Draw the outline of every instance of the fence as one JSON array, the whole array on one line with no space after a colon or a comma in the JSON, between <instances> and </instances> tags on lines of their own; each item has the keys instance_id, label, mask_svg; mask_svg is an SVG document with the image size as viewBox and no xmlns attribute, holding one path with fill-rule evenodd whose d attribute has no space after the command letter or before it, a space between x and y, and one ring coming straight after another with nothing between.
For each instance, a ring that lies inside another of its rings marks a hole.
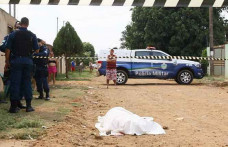
<instances>
[{"instance_id":1,"label":"fence","mask_svg":"<svg viewBox=\"0 0 228 147\"><path fill-rule=\"evenodd\" d=\"M62 74L66 73L66 63L64 58L60 58L62 59L58 59L57 69L58 73Z\"/></svg>"},{"instance_id":2,"label":"fence","mask_svg":"<svg viewBox=\"0 0 228 147\"><path fill-rule=\"evenodd\" d=\"M218 76L225 76L223 77L228 78L228 61L224 61L220 60L221 61L213 61L212 64L214 71L213 70L213 75ZM214 49L214 50L213 54L215 58L228 58L228 44L224 44L226 45L215 46ZM210 49L208 46L207 51L207 55L210 56ZM211 75L210 70L210 64L208 67L208 71L209 75Z\"/></svg>"}]
</instances>

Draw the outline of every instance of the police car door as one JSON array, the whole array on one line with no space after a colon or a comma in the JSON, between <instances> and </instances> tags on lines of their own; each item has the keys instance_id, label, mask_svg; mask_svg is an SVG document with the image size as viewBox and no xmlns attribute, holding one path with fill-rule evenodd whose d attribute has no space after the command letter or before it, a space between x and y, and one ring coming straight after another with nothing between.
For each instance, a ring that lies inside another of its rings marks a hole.
<instances>
[{"instance_id":1,"label":"police car door","mask_svg":"<svg viewBox=\"0 0 228 147\"><path fill-rule=\"evenodd\" d=\"M132 74L131 75L136 78L145 78L152 77L151 60L152 59L140 58L134 58L132 61L132 72L131 70ZM143 57L152 56L152 51L150 50L146 51L144 50L142 51L135 51L135 56L138 57Z\"/></svg>"},{"instance_id":2,"label":"police car door","mask_svg":"<svg viewBox=\"0 0 228 147\"><path fill-rule=\"evenodd\" d=\"M173 77L175 68L175 64L172 62L175 62L171 59L153 59L151 63L152 71L152 73L153 77L161 79L167 79ZM153 49L152 53L153 51L153 56L167 56L169 55L160 51L154 51Z\"/></svg>"}]
</instances>

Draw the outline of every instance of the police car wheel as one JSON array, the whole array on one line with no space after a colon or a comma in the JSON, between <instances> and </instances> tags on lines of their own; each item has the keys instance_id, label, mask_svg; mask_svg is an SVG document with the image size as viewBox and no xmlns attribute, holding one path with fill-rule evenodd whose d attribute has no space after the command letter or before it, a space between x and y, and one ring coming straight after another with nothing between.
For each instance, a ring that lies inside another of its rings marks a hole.
<instances>
[{"instance_id":1,"label":"police car wheel","mask_svg":"<svg viewBox=\"0 0 228 147\"><path fill-rule=\"evenodd\" d=\"M178 78L175 78L175 80L178 84L182 84L178 81Z\"/></svg>"},{"instance_id":2,"label":"police car wheel","mask_svg":"<svg viewBox=\"0 0 228 147\"><path fill-rule=\"evenodd\" d=\"M179 72L177 78L177 83L179 84L183 84L188 85L186 84L191 84L191 83L193 80L193 73L191 71L187 70L183 70Z\"/></svg>"},{"instance_id":3,"label":"police car wheel","mask_svg":"<svg viewBox=\"0 0 228 147\"><path fill-rule=\"evenodd\" d=\"M118 85L122 85L126 83L128 79L128 76L126 72L122 70L117 70L117 81L116 81Z\"/></svg>"}]
</instances>

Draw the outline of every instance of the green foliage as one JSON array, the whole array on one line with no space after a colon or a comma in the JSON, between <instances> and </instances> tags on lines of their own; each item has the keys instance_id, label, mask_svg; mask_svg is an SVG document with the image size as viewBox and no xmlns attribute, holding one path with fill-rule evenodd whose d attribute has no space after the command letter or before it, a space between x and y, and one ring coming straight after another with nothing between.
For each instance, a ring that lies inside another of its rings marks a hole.
<instances>
[{"instance_id":1,"label":"green foliage","mask_svg":"<svg viewBox=\"0 0 228 147\"><path fill-rule=\"evenodd\" d=\"M41 121L37 119L38 120L26 119L27 118L24 119L19 122L15 124L15 128L20 128L18 129L23 128L38 128L42 126L42 125Z\"/></svg>"},{"instance_id":2,"label":"green foliage","mask_svg":"<svg viewBox=\"0 0 228 147\"><path fill-rule=\"evenodd\" d=\"M204 57L207 57L207 49L205 49L202 51L202 55L200 56ZM200 62L203 64L208 65L209 64L208 61L204 60Z\"/></svg>"},{"instance_id":3,"label":"green foliage","mask_svg":"<svg viewBox=\"0 0 228 147\"><path fill-rule=\"evenodd\" d=\"M95 55L95 51L94 47L91 43L87 42L83 42L83 52L84 56L89 57L94 57Z\"/></svg>"},{"instance_id":4,"label":"green foliage","mask_svg":"<svg viewBox=\"0 0 228 147\"><path fill-rule=\"evenodd\" d=\"M78 54L82 53L83 49L82 41L81 40L77 34L75 30L68 21L65 26L62 27L57 35L57 36L54 41L53 45L55 54L60 55L65 54L63 55L67 55L66 56L74 54Z\"/></svg>"},{"instance_id":5,"label":"green foliage","mask_svg":"<svg viewBox=\"0 0 228 147\"><path fill-rule=\"evenodd\" d=\"M55 54L58 55L63 55L63 54L67 57L74 55L81 54L83 51L83 45L81 40L77 34L75 30L68 21L65 26L62 27L57 35L57 36L54 41L53 45ZM66 60L66 78L68 78L68 72L70 63L69 60Z\"/></svg>"},{"instance_id":6,"label":"green foliage","mask_svg":"<svg viewBox=\"0 0 228 147\"><path fill-rule=\"evenodd\" d=\"M94 57L95 55L95 51L94 47L91 43L87 42L83 42L83 52L82 56L89 57ZM88 67L89 63L89 62L93 62L95 61L91 59L91 60L88 59L83 61L84 65L87 65ZM80 60L77 60L77 63L80 63Z\"/></svg>"},{"instance_id":7,"label":"green foliage","mask_svg":"<svg viewBox=\"0 0 228 147\"><path fill-rule=\"evenodd\" d=\"M0 119L1 117L0 126L0 131L5 130L8 128L13 126L17 121L16 119L4 111L7 111L5 110L0 110Z\"/></svg>"},{"instance_id":8,"label":"green foliage","mask_svg":"<svg viewBox=\"0 0 228 147\"><path fill-rule=\"evenodd\" d=\"M67 80L64 75L65 74L58 74L57 78L55 79L58 81L91 81L91 78L95 77L95 70L92 74L89 72L90 71L86 69L85 71L84 69L81 75L78 74L80 73L76 71L74 72L69 72L69 77Z\"/></svg>"},{"instance_id":9,"label":"green foliage","mask_svg":"<svg viewBox=\"0 0 228 147\"><path fill-rule=\"evenodd\" d=\"M122 44L122 48L135 49L145 48L150 45L151 46L155 46L157 49L162 50L172 55L191 55L197 56L201 55L202 51L208 44L208 40L209 19L208 8L150 8L134 7L132 15L132 20L131 24L126 26L126 30L122 34L122 39L121 37ZM224 43L225 39L225 27L227 24L225 20L219 15L222 9L218 8L214 8L214 44L216 45Z\"/></svg>"},{"instance_id":10,"label":"green foliage","mask_svg":"<svg viewBox=\"0 0 228 147\"><path fill-rule=\"evenodd\" d=\"M203 71L207 76L207 68L209 64L210 63L206 60L202 60L201 62L201 66L203 70ZM202 52L201 56L203 57L207 57L207 49L204 49Z\"/></svg>"},{"instance_id":11,"label":"green foliage","mask_svg":"<svg viewBox=\"0 0 228 147\"><path fill-rule=\"evenodd\" d=\"M26 117L28 118L23 118L21 115L17 116L13 114L8 113L6 110L0 109L0 119L1 117L0 126L0 131L7 130L5 129L12 128L20 128L18 129L25 128L38 128L42 126L42 124L40 120L36 118Z\"/></svg>"},{"instance_id":12,"label":"green foliage","mask_svg":"<svg viewBox=\"0 0 228 147\"><path fill-rule=\"evenodd\" d=\"M47 132L45 132L41 129L27 129L26 131L18 132L19 133L14 133L10 134L11 138L14 139L28 140L32 139L36 139L40 136L46 133ZM6 137L5 139L7 139Z\"/></svg>"},{"instance_id":13,"label":"green foliage","mask_svg":"<svg viewBox=\"0 0 228 147\"><path fill-rule=\"evenodd\" d=\"M48 130L46 129L51 127L59 122L64 121L66 115L72 111L74 106L80 107L79 103L75 104L71 104L72 100L74 101L82 96L87 93L88 87L81 85L70 85L65 83L52 87L51 94L53 98L50 102L40 101L34 101L32 104L37 111L30 113L25 112L22 108L19 113L13 114L8 112L10 104L8 100L8 104L0 104L0 139L36 139L40 136L45 135ZM84 71L81 78L78 77L78 72L71 75L78 79L83 79L87 78L89 81L95 75L88 72L90 71ZM23 99L21 103L26 103ZM35 97L37 96L39 95L35 95Z\"/></svg>"}]
</instances>

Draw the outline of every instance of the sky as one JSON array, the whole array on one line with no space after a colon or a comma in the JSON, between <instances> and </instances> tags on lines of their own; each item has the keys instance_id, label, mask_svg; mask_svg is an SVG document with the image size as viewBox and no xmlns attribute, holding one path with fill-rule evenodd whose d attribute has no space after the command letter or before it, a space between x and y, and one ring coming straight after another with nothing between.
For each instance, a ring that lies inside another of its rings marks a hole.
<instances>
[{"instance_id":1,"label":"sky","mask_svg":"<svg viewBox=\"0 0 228 147\"><path fill-rule=\"evenodd\" d=\"M16 17L19 21L23 17L28 17L30 20L30 24L29 29L34 33L40 38L44 40L49 44L52 44L57 34L57 16L59 19L59 29L63 26L63 22L69 21L76 31L83 42L90 42L95 48L96 54L101 50L107 49L115 47L120 47L120 39L122 35L122 31L124 31L126 26L131 23L131 13L130 9L133 7L121 7L99 6L66 6L36 5L16 5ZM6 5L0 5L0 9L1 8L8 12L10 6ZM221 15L227 19L228 19L228 15L225 11Z\"/></svg>"},{"instance_id":2,"label":"sky","mask_svg":"<svg viewBox=\"0 0 228 147\"><path fill-rule=\"evenodd\" d=\"M57 16L59 21L59 29L63 26L63 22L69 21L76 31L82 42L90 42L95 48L96 54L101 50L107 49L115 47L120 47L120 39L122 35L121 31L124 31L126 26L131 23L131 7L118 7L98 6L91 7L93 6L52 6L44 5L46 6L38 5L16 5L16 17L19 21L23 17L28 17L30 21L29 29L34 33L40 38L46 41L47 43L52 44L57 34ZM4 9L7 13L9 10L9 5L0 5L0 8Z\"/></svg>"}]
</instances>

